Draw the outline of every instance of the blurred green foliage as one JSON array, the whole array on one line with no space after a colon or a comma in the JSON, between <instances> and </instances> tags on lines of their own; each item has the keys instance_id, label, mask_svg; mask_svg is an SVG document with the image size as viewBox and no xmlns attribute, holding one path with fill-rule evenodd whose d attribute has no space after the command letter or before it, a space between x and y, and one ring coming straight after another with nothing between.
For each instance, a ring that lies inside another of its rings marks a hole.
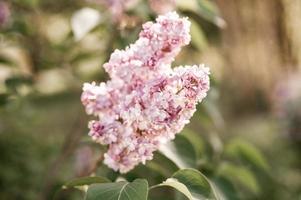
<instances>
[{"instance_id":1,"label":"blurred green foliage","mask_svg":"<svg viewBox=\"0 0 301 200\"><path fill-rule=\"evenodd\" d=\"M77 0L13 0L3 2L8 5L10 13L5 24L1 25L0 44L0 199L51 199L62 185L73 177L89 175L103 150L99 145L93 144L87 136L87 120L80 102L81 84L86 81L103 81L107 76L101 67L115 48L122 48L136 40L142 23L155 18L159 11L149 6L149 2L145 0L137 1L136 5L122 10L122 17L114 16L107 5L91 1ZM164 150L157 152L153 160L144 165L139 165L136 169L121 177L129 181L141 178L147 179L149 185L160 184L181 168L194 167L208 177L221 199L299 199L301 194L300 151L289 139L282 135L282 125L268 113L248 117L224 118L227 113L223 113L225 109L221 109L220 89L224 82L215 81L213 73L212 89L207 99L198 109L189 126ZM179 56L175 64L189 64L200 62L200 56L213 45L219 44L220 31L225 25L214 2L209 0L176 1L172 8L189 17L192 22L191 34L192 42ZM82 38L76 38L76 29L71 22L76 13L87 6L100 14L100 19L83 34ZM183 195L171 189L157 188L150 195L150 199L186 199ZM82 193L70 188L56 193L56 199L82 199ZM103 176L113 181L122 176L100 164L95 175Z\"/></svg>"}]
</instances>

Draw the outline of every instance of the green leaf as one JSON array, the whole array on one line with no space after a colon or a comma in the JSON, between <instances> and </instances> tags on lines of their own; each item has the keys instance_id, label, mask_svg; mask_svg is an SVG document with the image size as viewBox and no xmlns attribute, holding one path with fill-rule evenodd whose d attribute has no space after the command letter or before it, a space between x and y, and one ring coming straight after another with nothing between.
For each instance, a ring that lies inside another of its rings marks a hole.
<instances>
[{"instance_id":1,"label":"green leaf","mask_svg":"<svg viewBox=\"0 0 301 200\"><path fill-rule=\"evenodd\" d=\"M204 102L202 105L206 113L207 113L215 127L216 127L219 129L223 129L225 125L224 119L222 115L218 105L218 101L219 93L216 88L212 87L211 90L210 95L209 93L208 98L209 100Z\"/></svg>"},{"instance_id":2,"label":"green leaf","mask_svg":"<svg viewBox=\"0 0 301 200\"><path fill-rule=\"evenodd\" d=\"M218 170L218 175L220 176L228 179L240 186L242 186L255 194L258 194L260 190L256 179L254 175L248 168L234 165L229 163L223 163Z\"/></svg>"},{"instance_id":3,"label":"green leaf","mask_svg":"<svg viewBox=\"0 0 301 200\"><path fill-rule=\"evenodd\" d=\"M167 186L171 187L177 190L183 194L190 200L199 200L211 198L215 197L213 192L212 187L208 179L200 172L194 169L182 169L173 174L173 176L162 183L151 187L150 189L153 189L158 187Z\"/></svg>"},{"instance_id":4,"label":"green leaf","mask_svg":"<svg viewBox=\"0 0 301 200\"><path fill-rule=\"evenodd\" d=\"M77 178L70 181L66 183L63 187L64 188L76 187L78 186L89 185L97 183L104 183L111 182L110 180L104 177L98 177L94 176L96 177L87 177Z\"/></svg>"},{"instance_id":5,"label":"green leaf","mask_svg":"<svg viewBox=\"0 0 301 200\"><path fill-rule=\"evenodd\" d=\"M212 185L216 195L216 198L219 200L239 200L237 192L234 186L230 181L225 178L221 177L215 177L211 182Z\"/></svg>"},{"instance_id":6,"label":"green leaf","mask_svg":"<svg viewBox=\"0 0 301 200\"><path fill-rule=\"evenodd\" d=\"M269 168L269 166L267 162L264 157L259 150L250 143L247 142L241 139L236 138L231 141L226 147L225 154L233 158L239 159L260 169L267 171Z\"/></svg>"},{"instance_id":7,"label":"green leaf","mask_svg":"<svg viewBox=\"0 0 301 200\"><path fill-rule=\"evenodd\" d=\"M204 152L205 150L205 144L203 139L199 133L193 131L188 129L184 129L182 135L188 139L193 146L195 150L197 158L200 158Z\"/></svg>"},{"instance_id":8,"label":"green leaf","mask_svg":"<svg viewBox=\"0 0 301 200\"><path fill-rule=\"evenodd\" d=\"M177 180L185 185L189 190L194 198L195 199L203 199L204 197L207 198L211 197L213 195L212 191L213 192L209 181L202 173L194 169L184 169L176 172L172 177L173 178L177 179Z\"/></svg>"},{"instance_id":9,"label":"green leaf","mask_svg":"<svg viewBox=\"0 0 301 200\"><path fill-rule=\"evenodd\" d=\"M175 172L179 169L178 168L175 164L174 162L173 162L165 156L159 152L156 152L155 151L153 160L147 162L146 165L151 170L156 172L160 174L165 177L169 177Z\"/></svg>"},{"instance_id":10,"label":"green leaf","mask_svg":"<svg viewBox=\"0 0 301 200\"><path fill-rule=\"evenodd\" d=\"M193 199L193 196L192 195L186 186L187 185L185 185L177 180L178 179L170 178L168 179L162 183L154 186L149 189L153 189L158 187L162 187L166 186L171 187L177 190L183 194L189 199Z\"/></svg>"},{"instance_id":11,"label":"green leaf","mask_svg":"<svg viewBox=\"0 0 301 200\"><path fill-rule=\"evenodd\" d=\"M212 2L208 0L197 0L199 10L198 14L200 14L203 18L216 25L219 27L223 28L225 26L225 22L219 15L219 11L215 3Z\"/></svg>"},{"instance_id":12,"label":"green leaf","mask_svg":"<svg viewBox=\"0 0 301 200\"><path fill-rule=\"evenodd\" d=\"M195 168L197 162L196 153L193 147L193 146L187 138L181 135L177 135L175 139L173 141L169 142L166 144L162 145L159 149L160 152L176 164L180 169L187 168Z\"/></svg>"},{"instance_id":13,"label":"green leaf","mask_svg":"<svg viewBox=\"0 0 301 200\"><path fill-rule=\"evenodd\" d=\"M86 196L85 200L147 200L148 192L148 184L146 180L142 179L137 179L131 183L127 182L106 183L100 184L94 184L89 187Z\"/></svg>"}]
</instances>

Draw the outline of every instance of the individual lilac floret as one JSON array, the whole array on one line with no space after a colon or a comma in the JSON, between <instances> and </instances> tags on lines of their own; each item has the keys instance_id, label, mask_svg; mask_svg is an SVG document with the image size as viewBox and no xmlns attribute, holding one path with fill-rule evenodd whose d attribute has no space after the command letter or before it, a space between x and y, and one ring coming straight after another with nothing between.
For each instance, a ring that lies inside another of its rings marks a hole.
<instances>
[{"instance_id":1,"label":"individual lilac floret","mask_svg":"<svg viewBox=\"0 0 301 200\"><path fill-rule=\"evenodd\" d=\"M153 158L153 152L157 150L159 146L175 138L175 135L180 132L189 121L196 109L196 104L206 97L209 86L209 69L202 65L198 66L197 65L173 68L171 68L171 63L182 47L188 44L190 40L189 30L190 22L185 18L181 18L174 12L157 17L156 23L148 22L144 24L138 40L125 50L117 50L112 54L109 62L104 65L105 69L109 74L111 78L108 82L97 85L93 82L92 84L85 83L81 99L87 113L98 117L98 120L94 120L89 123L90 135L94 141L104 145L108 145L108 150L104 157L104 163L114 170L122 173L126 173L140 163L144 163Z\"/></svg>"}]
</instances>

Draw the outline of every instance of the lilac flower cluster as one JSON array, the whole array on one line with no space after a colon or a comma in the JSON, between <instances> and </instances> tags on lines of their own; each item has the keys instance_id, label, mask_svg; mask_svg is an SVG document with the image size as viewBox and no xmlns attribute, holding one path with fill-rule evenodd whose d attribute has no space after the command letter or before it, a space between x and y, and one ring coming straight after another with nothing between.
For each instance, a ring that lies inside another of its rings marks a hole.
<instances>
[{"instance_id":1,"label":"lilac flower cluster","mask_svg":"<svg viewBox=\"0 0 301 200\"><path fill-rule=\"evenodd\" d=\"M174 12L170 12L157 18L156 23L148 22L144 24L139 39L124 50L115 50L108 63L104 64L104 68L109 74L111 79L105 83L97 84L93 82L92 84L84 83L81 99L87 113L98 117L98 119L89 123L90 130L89 135L97 142L104 145L108 145L108 150L104 157L104 163L113 169L125 173L134 168L137 164L142 163L152 159L153 152L157 150L159 146L173 139L176 133L179 133L189 121L196 109L196 104L204 98L209 88L209 69L202 65L198 66L190 66L171 68L171 63L182 47L190 42L190 35L189 33L190 23L187 18L181 18Z\"/></svg>"}]
</instances>

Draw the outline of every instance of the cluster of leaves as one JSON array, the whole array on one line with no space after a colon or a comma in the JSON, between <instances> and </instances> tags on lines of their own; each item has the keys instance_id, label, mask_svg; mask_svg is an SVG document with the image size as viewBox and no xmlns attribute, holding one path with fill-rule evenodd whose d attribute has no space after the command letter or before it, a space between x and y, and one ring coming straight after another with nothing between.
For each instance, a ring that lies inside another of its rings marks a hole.
<instances>
[{"instance_id":1,"label":"cluster of leaves","mask_svg":"<svg viewBox=\"0 0 301 200\"><path fill-rule=\"evenodd\" d=\"M124 181L120 181L113 183L106 178L98 177L89 177L76 179L66 184L64 188L72 187L76 187L80 188L85 185L90 185L86 192L85 199L90 200L102 199L139 200L147 200L150 193L157 188L162 187L170 187L178 191L191 200L196 199L210 198L214 196L213 189L209 181L198 171L194 169L182 169L173 174L171 178L169 178L162 183L149 187L148 183L146 179L136 179L131 182Z\"/></svg>"},{"instance_id":2,"label":"cluster of leaves","mask_svg":"<svg viewBox=\"0 0 301 200\"><path fill-rule=\"evenodd\" d=\"M141 165L127 174L123 175L108 170L106 174L101 166L96 176L79 178L71 181L63 186L64 189L74 187L84 191L84 198L88 200L105 199L143 200L144 199L188 199L192 200L201 199L241 199L249 197L258 198L262 193L260 183L262 178L269 178L269 166L260 152L251 144L237 138L231 140L227 143L222 152L208 152L215 151L213 145L207 144L199 135L191 131L185 130L182 134L178 135L175 140L169 143L158 151L153 160L148 162L145 166ZM102 175L110 178L101 177L97 175ZM173 191L167 187L174 189Z\"/></svg>"}]
</instances>

